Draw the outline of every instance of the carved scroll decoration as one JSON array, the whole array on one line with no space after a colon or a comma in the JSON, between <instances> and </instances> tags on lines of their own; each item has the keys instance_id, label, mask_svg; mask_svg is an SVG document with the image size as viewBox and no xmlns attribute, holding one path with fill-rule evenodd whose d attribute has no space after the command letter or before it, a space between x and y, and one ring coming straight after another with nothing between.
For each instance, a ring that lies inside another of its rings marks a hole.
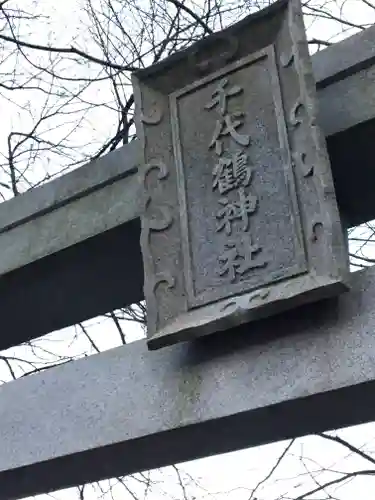
<instances>
[{"instance_id":1,"label":"carved scroll decoration","mask_svg":"<svg viewBox=\"0 0 375 500\"><path fill-rule=\"evenodd\" d=\"M151 88L148 88L147 93L147 101L149 101L149 104L147 104L147 115L141 108L140 113L140 120L143 124L148 125L158 125L162 121L164 113L160 94L155 90Z\"/></svg>"},{"instance_id":2,"label":"carved scroll decoration","mask_svg":"<svg viewBox=\"0 0 375 500\"><path fill-rule=\"evenodd\" d=\"M311 236L311 241L314 243L318 241L323 231L323 222L317 220L312 223Z\"/></svg>"},{"instance_id":3,"label":"carved scroll decoration","mask_svg":"<svg viewBox=\"0 0 375 500\"><path fill-rule=\"evenodd\" d=\"M172 225L173 219L171 212L169 208L165 206L161 206L157 208L162 216L158 218L149 218L148 221L149 229L153 231L163 231L167 229ZM146 202L146 212L148 207L151 203L151 197Z\"/></svg>"},{"instance_id":4,"label":"carved scroll decoration","mask_svg":"<svg viewBox=\"0 0 375 500\"><path fill-rule=\"evenodd\" d=\"M218 34L215 38L215 44L220 40L222 40L228 45L228 49L224 52L220 53L217 57L213 58L209 58L201 61L198 60L198 56L201 49L198 48L189 54L189 62L192 67L201 73L205 73L211 70L212 67L215 66L224 65L230 62L235 56L239 48L239 44L238 40L235 36L231 35L222 35Z\"/></svg>"},{"instance_id":5,"label":"carved scroll decoration","mask_svg":"<svg viewBox=\"0 0 375 500\"><path fill-rule=\"evenodd\" d=\"M229 311L230 314L234 314L239 313L243 311L247 311L248 310L245 302L240 297L236 300L231 300L225 303L220 309L220 313L225 313ZM257 290L250 294L247 299L247 304L251 304L254 301L261 302L268 298L271 293L271 288L265 288L263 289Z\"/></svg>"},{"instance_id":6,"label":"carved scroll decoration","mask_svg":"<svg viewBox=\"0 0 375 500\"><path fill-rule=\"evenodd\" d=\"M294 161L298 166L302 172L303 176L304 177L308 177L314 174L314 165L312 164L306 163L306 153L294 152L292 155Z\"/></svg>"},{"instance_id":7,"label":"carved scroll decoration","mask_svg":"<svg viewBox=\"0 0 375 500\"><path fill-rule=\"evenodd\" d=\"M147 178L149 174L152 170L158 170L158 175L157 177L159 181L165 180L169 176L169 172L167 167L164 162L156 160L147 165L144 173L143 182L146 194L145 207L145 213L147 214L149 207L152 202L152 197L147 191ZM150 231L161 231L165 230L170 227L173 221L173 218L169 207L161 205L158 209L162 217L156 218L147 218L148 223L148 227Z\"/></svg>"},{"instance_id":8,"label":"carved scroll decoration","mask_svg":"<svg viewBox=\"0 0 375 500\"><path fill-rule=\"evenodd\" d=\"M258 299L259 300L264 300L270 295L271 291L271 289L267 288L266 289L262 289L254 292L249 298L248 302L250 303L254 300Z\"/></svg>"},{"instance_id":9,"label":"carved scroll decoration","mask_svg":"<svg viewBox=\"0 0 375 500\"><path fill-rule=\"evenodd\" d=\"M281 54L280 58L280 62L282 66L282 67L287 68L291 66L294 61L294 54L292 49L290 53L285 53Z\"/></svg>"},{"instance_id":10,"label":"carved scroll decoration","mask_svg":"<svg viewBox=\"0 0 375 500\"><path fill-rule=\"evenodd\" d=\"M225 312L229 309L233 308L237 309L237 302L232 300L232 301L226 303L220 308L220 312L224 313Z\"/></svg>"},{"instance_id":11,"label":"carved scroll decoration","mask_svg":"<svg viewBox=\"0 0 375 500\"><path fill-rule=\"evenodd\" d=\"M303 151L295 151L292 153L292 157L294 165L297 165L300 170L304 178L314 175L314 165L306 162L307 153ZM292 108L290 114L290 123L294 128L303 123L303 119L299 115L304 105L300 96ZM287 68L291 67L295 60L295 56L293 46L289 52L285 52L281 54L280 59L280 63L282 67Z\"/></svg>"},{"instance_id":12,"label":"carved scroll decoration","mask_svg":"<svg viewBox=\"0 0 375 500\"><path fill-rule=\"evenodd\" d=\"M293 164L297 166L301 172L304 178L312 177L314 174L315 165L306 161L307 157L306 151L292 151L292 158ZM300 115L301 111L305 106L300 95L291 110L289 120L292 127L295 128L302 124L304 120ZM311 242L315 243L320 239L323 228L323 223L319 220L313 220L311 224L311 228L309 237ZM292 47L290 52L284 52L280 57L280 63L282 67L287 68L291 67L295 60L295 55ZM314 126L315 124L315 120L311 120L309 125ZM299 144L301 141L294 140L294 145L297 141Z\"/></svg>"},{"instance_id":13,"label":"carved scroll decoration","mask_svg":"<svg viewBox=\"0 0 375 500\"><path fill-rule=\"evenodd\" d=\"M147 261L147 277L145 286L147 287L148 311L149 317L152 318L152 323L157 329L159 322L159 315L156 297L156 290L162 284L166 283L166 289L171 291L175 286L175 279L169 271L156 272L153 258L150 248L150 237L152 232L158 232L167 230L173 224L173 217L170 208L164 205L156 206L160 217L150 217L148 214L153 201L152 196L147 189L147 179L150 173L155 170L158 172L157 176L158 182L165 181L169 175L169 171L167 166L162 160L154 160L147 164L143 176L143 183L146 195L144 206L145 210L143 218L142 233L142 244L144 249L146 247L148 256Z\"/></svg>"},{"instance_id":14,"label":"carved scroll decoration","mask_svg":"<svg viewBox=\"0 0 375 500\"><path fill-rule=\"evenodd\" d=\"M156 125L160 123L163 117L163 112L160 106L160 102L155 102L154 105L154 113L150 115L145 115L142 110L140 114L140 119L144 124L149 125Z\"/></svg>"},{"instance_id":15,"label":"carved scroll decoration","mask_svg":"<svg viewBox=\"0 0 375 500\"><path fill-rule=\"evenodd\" d=\"M156 290L161 283L166 283L167 287L167 289L171 289L175 287L175 279L170 272L166 271L165 272L157 273L154 278L153 289L155 293L157 291Z\"/></svg>"},{"instance_id":16,"label":"carved scroll decoration","mask_svg":"<svg viewBox=\"0 0 375 500\"><path fill-rule=\"evenodd\" d=\"M304 107L304 105L299 97L296 102L293 106L290 112L290 124L294 127L296 127L301 124L303 120L300 116L298 116L301 111Z\"/></svg>"}]
</instances>

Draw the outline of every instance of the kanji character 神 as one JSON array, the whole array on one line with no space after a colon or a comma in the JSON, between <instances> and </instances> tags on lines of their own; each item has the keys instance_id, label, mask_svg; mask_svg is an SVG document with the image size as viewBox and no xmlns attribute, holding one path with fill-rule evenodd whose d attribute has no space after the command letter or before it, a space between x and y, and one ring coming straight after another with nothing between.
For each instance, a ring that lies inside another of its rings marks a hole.
<instances>
[{"instance_id":1,"label":"kanji character \u795e","mask_svg":"<svg viewBox=\"0 0 375 500\"><path fill-rule=\"evenodd\" d=\"M227 275L232 283L236 281L236 276L239 275L241 276L252 269L263 267L267 264L267 260L258 255L254 258L254 254L258 254L261 250L261 248L258 244L253 245L250 233L244 233L239 241L233 242L229 242L225 244L225 250L219 258L220 267L217 271L220 276Z\"/></svg>"},{"instance_id":2,"label":"kanji character \u795e","mask_svg":"<svg viewBox=\"0 0 375 500\"><path fill-rule=\"evenodd\" d=\"M227 235L232 234L232 222L239 219L243 221L243 231L247 231L249 224L249 215L255 212L257 204L257 197L250 194L246 195L244 188L239 188L239 201L231 201L227 198L220 198L219 203L223 206L217 213L216 217L221 220L216 230L220 231L224 229Z\"/></svg>"},{"instance_id":3,"label":"kanji character \u795e","mask_svg":"<svg viewBox=\"0 0 375 500\"><path fill-rule=\"evenodd\" d=\"M248 164L248 157L243 151L237 151L230 158L224 157L219 158L218 162L215 166L213 172L213 189L218 189L220 194L224 194L233 189L243 186L248 186L250 182L252 173L252 168Z\"/></svg>"}]
</instances>

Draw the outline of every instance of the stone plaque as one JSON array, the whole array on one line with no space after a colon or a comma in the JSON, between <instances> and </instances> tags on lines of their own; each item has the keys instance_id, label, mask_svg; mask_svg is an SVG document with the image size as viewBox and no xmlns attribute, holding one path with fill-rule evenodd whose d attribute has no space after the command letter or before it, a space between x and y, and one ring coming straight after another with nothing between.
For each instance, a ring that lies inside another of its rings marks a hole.
<instances>
[{"instance_id":1,"label":"stone plaque","mask_svg":"<svg viewBox=\"0 0 375 500\"><path fill-rule=\"evenodd\" d=\"M144 210L141 240L145 273L145 294L148 310L149 347L154 348L209 333L344 291L347 287L348 261L345 240L339 218L325 142L316 120L315 90L299 0L282 0L223 31L213 35L160 63L133 75L136 103L136 123L144 154Z\"/></svg>"}]
</instances>

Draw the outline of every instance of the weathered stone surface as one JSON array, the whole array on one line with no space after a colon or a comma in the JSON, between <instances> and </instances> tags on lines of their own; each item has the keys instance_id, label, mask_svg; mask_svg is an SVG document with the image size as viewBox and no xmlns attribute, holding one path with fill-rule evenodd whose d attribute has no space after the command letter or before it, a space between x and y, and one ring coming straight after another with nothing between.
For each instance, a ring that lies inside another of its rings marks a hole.
<instances>
[{"instance_id":1,"label":"weathered stone surface","mask_svg":"<svg viewBox=\"0 0 375 500\"><path fill-rule=\"evenodd\" d=\"M139 218L141 211L141 198L133 194L141 189L142 173L130 173L139 167L141 153L138 140L54 181L0 205L0 255L5 256L0 262L1 275L0 282L1 349L142 299L143 273L139 244ZM326 136L340 212L349 227L375 218L375 207L373 193L375 174L373 167L374 147L368 138L375 135L374 46L375 26L314 55L312 61L318 89L319 109L319 121ZM110 209L111 202L104 206L102 201L117 191L120 197L114 211ZM7 252L8 232L13 234L12 252ZM29 239L34 241L32 253L26 251ZM18 314L20 302L23 304L23 315ZM117 190L112 184L118 182L123 186ZM80 216L81 210L90 216ZM67 220L73 221L68 228Z\"/></svg>"},{"instance_id":2,"label":"weathered stone surface","mask_svg":"<svg viewBox=\"0 0 375 500\"><path fill-rule=\"evenodd\" d=\"M287 312L281 315L231 329L229 335L223 333L203 338L191 343L176 345L150 353L144 340L67 364L61 367L0 386L0 500L8 500L114 476L122 475L218 453L368 421L375 420L375 267L351 275L351 291L339 297Z\"/></svg>"},{"instance_id":3,"label":"weathered stone surface","mask_svg":"<svg viewBox=\"0 0 375 500\"><path fill-rule=\"evenodd\" d=\"M143 273L139 245L139 197L137 193L140 188L139 150L135 142L109 154L43 186L0 205L0 315L2 319L0 335L0 349L6 348L134 302L142 300Z\"/></svg>"},{"instance_id":4,"label":"weathered stone surface","mask_svg":"<svg viewBox=\"0 0 375 500\"><path fill-rule=\"evenodd\" d=\"M0 205L0 275L57 252L135 218L139 213L138 192L140 188L139 175L139 149L136 144L129 144L128 148L112 152L106 158L96 162L91 162L59 179L54 180L47 185L31 191ZM123 192L132 194L132 196L123 196Z\"/></svg>"},{"instance_id":5,"label":"weathered stone surface","mask_svg":"<svg viewBox=\"0 0 375 500\"><path fill-rule=\"evenodd\" d=\"M141 240L145 272L145 295L148 308L149 346L153 348L214 331L345 290L348 263L324 138L318 125L314 83L304 30L299 0L282 1L249 17L232 27L153 67L138 72L135 76L138 133L146 166L144 177L145 200Z\"/></svg>"}]
</instances>

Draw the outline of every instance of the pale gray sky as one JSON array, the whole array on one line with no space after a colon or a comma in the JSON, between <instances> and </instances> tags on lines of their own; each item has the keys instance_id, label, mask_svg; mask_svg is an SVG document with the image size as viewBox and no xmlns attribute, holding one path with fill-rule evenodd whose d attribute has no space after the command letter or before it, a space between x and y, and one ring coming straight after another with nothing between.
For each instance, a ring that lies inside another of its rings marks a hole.
<instances>
[{"instance_id":1,"label":"pale gray sky","mask_svg":"<svg viewBox=\"0 0 375 500\"><path fill-rule=\"evenodd\" d=\"M249 490L266 475L286 444L276 443L253 449L200 460L184 464L182 468L192 474L207 491L206 495L201 488L196 488L196 496L201 499L214 494L213 499L229 498L235 500L249 499ZM297 441L289 456L275 474L275 481L268 482L266 488L258 493L259 500L275 500L284 492L290 492L285 498L293 497L314 483L307 471L320 470L317 480L322 481L327 477L336 477L333 473L323 469L351 470L365 466L362 459L348 453L338 445L326 442L319 437L310 437ZM39 31L28 37L30 41L66 46L71 44L72 38L77 47L87 47L88 34L87 30L88 22L80 0L38 0L37 9L51 20L41 20ZM85 151L95 150L111 132L115 125L112 121L112 112L103 108L92 109L84 118L84 125L72 139L77 144L88 144ZM0 150L6 150L6 138L12 127L26 131L32 122L18 107L26 105L36 110L41 104L39 93L31 93L26 96L20 93L16 104L2 99L2 132L0 136ZM88 350L88 342L81 336L76 337L76 329L72 327L50 335L44 340L62 355L81 355ZM321 2L314 0L313 5L319 6L323 4L337 14L346 16L355 23L373 23L375 11L359 0L336 2ZM148 495L152 500L181 498L174 471L168 469L152 472L156 484ZM108 349L118 344L117 332L111 320L94 319L86 323L101 350ZM310 37L323 38L331 37L335 41L355 33L355 29L338 31L338 24L323 20L315 21L309 17L305 19ZM338 487L336 494L343 500L358 498L372 500L374 488L371 478L361 478ZM345 430L343 435L359 446L365 445L368 450L375 450L375 424L369 424ZM86 99L96 102L100 93L100 99L111 101L112 97L105 86L96 85L87 92ZM41 170L57 171L60 165L45 161L35 166L35 179L41 178ZM77 499L77 494L73 489L53 494L57 500ZM129 323L127 331L129 341L137 340L142 335L139 328ZM113 491L114 500L130 498L120 486ZM31 352L21 346L7 351L11 354L20 354L32 357ZM20 0L12 3L26 9L37 5L31 0ZM99 498L99 491L90 491L85 498L92 500ZM61 134L66 125L60 123L55 136ZM135 480L129 479L132 487L137 488ZM9 374L0 372L0 378L6 378ZM39 500L50 498L50 496L39 496ZM138 493L143 493L138 485ZM47 56L40 54L41 59Z\"/></svg>"}]
</instances>

